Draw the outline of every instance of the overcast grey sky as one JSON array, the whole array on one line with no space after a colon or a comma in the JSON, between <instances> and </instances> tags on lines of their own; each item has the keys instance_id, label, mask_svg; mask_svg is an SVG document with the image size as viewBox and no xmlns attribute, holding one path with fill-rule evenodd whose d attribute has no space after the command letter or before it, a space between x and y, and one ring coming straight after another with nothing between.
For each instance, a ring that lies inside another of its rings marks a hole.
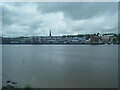
<instances>
[{"instance_id":1,"label":"overcast grey sky","mask_svg":"<svg viewBox=\"0 0 120 90\"><path fill-rule=\"evenodd\" d=\"M36 2L27 3L23 2L24 3L16 2L9 2L11 3L5 2L7 3L2 3L2 15L3 31L3 35L8 36L24 36L35 35L39 36L48 35L50 28L52 32L52 35L61 35L76 34L95 33L107 33L112 32L117 33L118 31L117 26L118 28L118 3L116 2L71 2L48 2L50 3L44 2L46 3L40 2L36 3Z\"/></svg>"}]
</instances>

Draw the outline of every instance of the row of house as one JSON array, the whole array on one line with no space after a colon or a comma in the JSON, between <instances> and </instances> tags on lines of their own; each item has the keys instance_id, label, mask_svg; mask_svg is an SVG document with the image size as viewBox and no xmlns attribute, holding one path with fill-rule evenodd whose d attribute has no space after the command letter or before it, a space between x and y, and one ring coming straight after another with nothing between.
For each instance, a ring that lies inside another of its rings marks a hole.
<instances>
[{"instance_id":1,"label":"row of house","mask_svg":"<svg viewBox=\"0 0 120 90\"><path fill-rule=\"evenodd\" d=\"M66 43L70 44L68 43L117 43L117 37L116 37L113 35L101 35L103 36L95 35L88 35L78 36L74 35L70 36L53 36L49 35L51 36L37 36L23 37L13 37L15 38L11 37L13 38L7 37L3 37L2 40L3 43L17 43L15 44L20 43L22 43L27 44L25 43L42 44L42 43L49 44L49 43L52 44Z\"/></svg>"}]
</instances>

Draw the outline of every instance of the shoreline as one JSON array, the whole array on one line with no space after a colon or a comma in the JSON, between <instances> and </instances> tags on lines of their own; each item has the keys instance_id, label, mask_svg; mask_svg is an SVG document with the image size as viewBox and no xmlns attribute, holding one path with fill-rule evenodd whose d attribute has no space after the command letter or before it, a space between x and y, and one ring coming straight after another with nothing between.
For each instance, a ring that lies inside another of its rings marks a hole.
<instances>
[{"instance_id":1,"label":"shoreline","mask_svg":"<svg viewBox=\"0 0 120 90\"><path fill-rule=\"evenodd\" d=\"M4 43L0 45L120 45L120 44L113 44L99 43L53 43L55 44L49 43Z\"/></svg>"}]
</instances>

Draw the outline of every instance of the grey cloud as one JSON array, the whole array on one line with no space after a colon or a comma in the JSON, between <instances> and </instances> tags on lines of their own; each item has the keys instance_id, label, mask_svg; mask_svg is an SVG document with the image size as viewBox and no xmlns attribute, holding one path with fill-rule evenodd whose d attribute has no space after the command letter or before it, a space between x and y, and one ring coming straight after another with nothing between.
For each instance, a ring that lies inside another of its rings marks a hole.
<instances>
[{"instance_id":1,"label":"grey cloud","mask_svg":"<svg viewBox=\"0 0 120 90\"><path fill-rule=\"evenodd\" d=\"M117 12L118 7L117 3L118 4L117 2L106 2L108 3L104 2L86 2L88 3L84 2L68 2L70 3L64 2L65 3L61 2L51 2L47 3L38 3L38 10L42 11L40 10L42 10L43 13L60 12L64 12L66 16L67 17L71 17L73 19L85 19L90 18L97 15L102 15L108 13L110 14L113 13Z\"/></svg>"},{"instance_id":2,"label":"grey cloud","mask_svg":"<svg viewBox=\"0 0 120 90\"><path fill-rule=\"evenodd\" d=\"M12 12L11 12L5 7L3 7L2 10L2 22L4 26L6 25L10 25L15 22L14 21L12 18Z\"/></svg>"},{"instance_id":3,"label":"grey cloud","mask_svg":"<svg viewBox=\"0 0 120 90\"><path fill-rule=\"evenodd\" d=\"M84 2L75 3L69 2L71 3L65 2L57 2L41 3L43 2L35 3L20 3L16 2L18 3L4 3L2 12L3 10L2 16L3 16L2 20L3 24L3 33L7 35L47 35L50 29L52 30L52 34L55 35L59 35L72 34L77 33L75 34L84 33L94 33L101 32L99 33L110 32L116 32L117 30L117 18L118 8L117 3L113 2L105 3L106 2L100 3L95 3L91 2L83 3Z\"/></svg>"}]
</instances>

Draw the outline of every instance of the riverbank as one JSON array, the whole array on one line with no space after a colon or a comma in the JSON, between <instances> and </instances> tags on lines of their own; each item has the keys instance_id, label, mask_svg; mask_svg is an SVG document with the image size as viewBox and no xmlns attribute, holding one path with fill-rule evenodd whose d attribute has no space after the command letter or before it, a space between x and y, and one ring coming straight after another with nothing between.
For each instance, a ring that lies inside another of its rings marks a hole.
<instances>
[{"instance_id":1,"label":"riverbank","mask_svg":"<svg viewBox=\"0 0 120 90\"><path fill-rule=\"evenodd\" d=\"M116 43L115 44L107 43L2 43L2 45L120 45L120 44Z\"/></svg>"}]
</instances>

